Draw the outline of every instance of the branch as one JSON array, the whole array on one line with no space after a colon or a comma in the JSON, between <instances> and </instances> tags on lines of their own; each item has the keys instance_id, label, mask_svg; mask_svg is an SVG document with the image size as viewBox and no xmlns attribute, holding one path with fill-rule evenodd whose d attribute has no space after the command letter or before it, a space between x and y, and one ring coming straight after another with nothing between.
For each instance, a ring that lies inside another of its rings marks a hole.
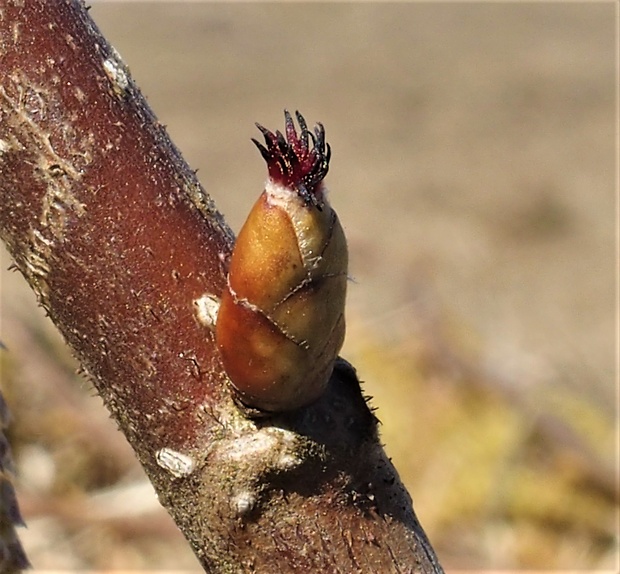
<instances>
[{"instance_id":1,"label":"branch","mask_svg":"<svg viewBox=\"0 0 620 574\"><path fill-rule=\"evenodd\" d=\"M108 45L78 1L5 1L0 24L0 233L20 270L73 350L136 453L159 496L208 572L438 572L442 571L414 513L409 496L378 441L376 420L363 398L354 369L340 358L323 395L312 406L254 421L234 402L211 330L205 326L204 309L223 293L234 236L145 102L117 53Z\"/></svg>"},{"instance_id":2,"label":"branch","mask_svg":"<svg viewBox=\"0 0 620 574\"><path fill-rule=\"evenodd\" d=\"M0 391L0 572L7 574L20 571L28 567L29 563L17 535L15 527L24 525L18 506L13 485L14 473L14 467L9 444L4 432L9 423L9 418L8 408ZM1 342L0 349L3 349Z\"/></svg>"}]
</instances>

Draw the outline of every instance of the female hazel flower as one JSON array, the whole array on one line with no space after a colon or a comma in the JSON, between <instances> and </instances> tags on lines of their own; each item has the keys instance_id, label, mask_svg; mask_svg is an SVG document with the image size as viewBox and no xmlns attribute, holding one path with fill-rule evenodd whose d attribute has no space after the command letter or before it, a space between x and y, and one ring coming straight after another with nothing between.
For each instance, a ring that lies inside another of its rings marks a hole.
<instances>
[{"instance_id":1,"label":"female hazel flower","mask_svg":"<svg viewBox=\"0 0 620 574\"><path fill-rule=\"evenodd\" d=\"M298 134L290 114L285 110L286 125L285 136L277 130L275 134L256 124L264 136L265 144L254 141L267 163L269 176L265 189L253 207L237 238L230 262L227 288L223 293L216 326L216 340L226 372L241 402L250 407L269 412L289 411L309 404L323 394L344 339L345 328L344 309L347 279L348 254L346 240L338 218L328 201L323 180L328 171L331 152L321 123L309 132L302 114L295 113L301 130Z\"/></svg>"}]
</instances>

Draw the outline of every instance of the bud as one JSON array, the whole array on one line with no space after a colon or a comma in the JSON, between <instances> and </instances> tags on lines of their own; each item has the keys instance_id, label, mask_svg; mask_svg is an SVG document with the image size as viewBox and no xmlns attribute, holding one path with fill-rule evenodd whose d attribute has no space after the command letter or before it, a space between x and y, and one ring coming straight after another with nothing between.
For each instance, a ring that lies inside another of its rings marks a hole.
<instances>
[{"instance_id":1,"label":"bud","mask_svg":"<svg viewBox=\"0 0 620 574\"><path fill-rule=\"evenodd\" d=\"M270 412L289 411L306 405L317 399L325 389L344 338L345 329L344 310L346 291L348 256L346 240L337 215L328 202L323 181L329 167L330 152L321 123L309 132L302 114L295 113L301 130L298 136L291 115L286 112L286 137L278 131L274 134L257 124L265 139L265 146L253 139L267 163L269 177L264 191L255 204L239 234L231 257L227 287L223 294L216 324L216 339L227 374L241 401L248 406Z\"/></svg>"}]
</instances>

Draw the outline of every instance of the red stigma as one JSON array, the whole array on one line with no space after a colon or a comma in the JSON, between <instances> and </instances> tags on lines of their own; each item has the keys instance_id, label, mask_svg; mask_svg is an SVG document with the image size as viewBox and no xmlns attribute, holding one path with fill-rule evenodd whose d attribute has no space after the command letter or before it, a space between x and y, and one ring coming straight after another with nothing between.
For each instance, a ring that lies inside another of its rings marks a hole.
<instances>
[{"instance_id":1,"label":"red stigma","mask_svg":"<svg viewBox=\"0 0 620 574\"><path fill-rule=\"evenodd\" d=\"M313 131L308 130L305 120L299 112L295 113L301 132L297 133L293 120L289 112L285 109L285 131L286 137L279 131L273 133L259 124L255 124L263 134L265 141L265 146L252 138L267 163L269 176L272 181L286 187L294 188L307 205L311 204L322 210L322 196L319 185L328 172L331 153L330 145L325 142L325 131L323 125L318 122ZM312 147L309 146L312 139Z\"/></svg>"}]
</instances>

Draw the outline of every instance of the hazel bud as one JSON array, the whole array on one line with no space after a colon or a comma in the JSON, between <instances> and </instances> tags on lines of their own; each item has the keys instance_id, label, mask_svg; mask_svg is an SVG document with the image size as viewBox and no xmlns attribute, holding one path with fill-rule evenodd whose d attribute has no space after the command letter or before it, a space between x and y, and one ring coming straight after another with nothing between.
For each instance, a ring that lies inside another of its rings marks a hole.
<instances>
[{"instance_id":1,"label":"hazel bud","mask_svg":"<svg viewBox=\"0 0 620 574\"><path fill-rule=\"evenodd\" d=\"M226 372L241 401L248 406L270 412L289 411L306 405L317 399L325 389L344 339L345 328L344 309L347 279L348 254L346 240L337 215L328 202L323 181L329 167L330 152L321 123L309 132L302 114L295 113L301 130L298 135L290 114L285 110L286 137L278 131L274 134L257 124L265 139L265 146L253 139L267 163L269 176L265 189L253 207L238 236L230 261L227 289L223 293L216 326L216 340Z\"/></svg>"}]
</instances>

